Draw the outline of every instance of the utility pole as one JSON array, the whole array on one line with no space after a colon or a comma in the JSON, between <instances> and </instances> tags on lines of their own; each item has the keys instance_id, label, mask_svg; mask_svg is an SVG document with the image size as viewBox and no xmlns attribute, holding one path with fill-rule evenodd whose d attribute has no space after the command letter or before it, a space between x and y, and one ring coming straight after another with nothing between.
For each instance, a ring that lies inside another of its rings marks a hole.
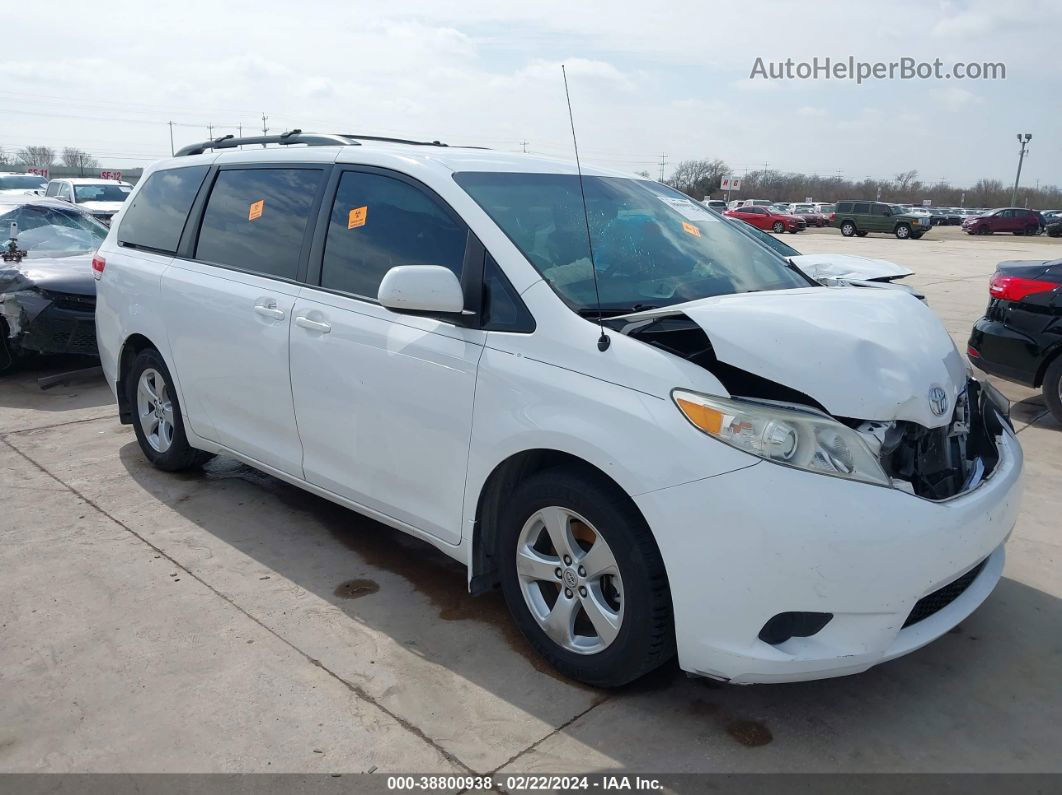
<instances>
[{"instance_id":1,"label":"utility pole","mask_svg":"<svg viewBox=\"0 0 1062 795\"><path fill-rule=\"evenodd\" d=\"M1020 178L1023 160L1026 153L1026 147L1032 136L1029 132L1024 134L1019 133L1016 135L1020 145L1019 164L1018 162L1017 172L1011 197L1011 206L1015 205L1017 198L1017 194Z\"/></svg>"},{"instance_id":2,"label":"utility pole","mask_svg":"<svg viewBox=\"0 0 1062 795\"><path fill-rule=\"evenodd\" d=\"M520 143L523 153L527 153L527 146L529 142L523 139Z\"/></svg>"},{"instance_id":3,"label":"utility pole","mask_svg":"<svg viewBox=\"0 0 1062 795\"><path fill-rule=\"evenodd\" d=\"M213 140L213 127L212 123L207 125L208 131L208 139Z\"/></svg>"},{"instance_id":4,"label":"utility pole","mask_svg":"<svg viewBox=\"0 0 1062 795\"><path fill-rule=\"evenodd\" d=\"M267 120L268 118L264 111L261 117L262 121L262 125L263 136L269 135L268 134ZM266 148L266 144L262 143L262 149Z\"/></svg>"},{"instance_id":5,"label":"utility pole","mask_svg":"<svg viewBox=\"0 0 1062 795\"><path fill-rule=\"evenodd\" d=\"M665 166L667 161L667 155L664 153L662 153L659 165L660 167L659 175L659 180L662 184L664 181Z\"/></svg>"},{"instance_id":6,"label":"utility pole","mask_svg":"<svg viewBox=\"0 0 1062 795\"><path fill-rule=\"evenodd\" d=\"M174 142L173 131L173 127L174 123L171 121L168 122L169 128L171 147L171 157L175 154Z\"/></svg>"},{"instance_id":7,"label":"utility pole","mask_svg":"<svg viewBox=\"0 0 1062 795\"><path fill-rule=\"evenodd\" d=\"M768 169L768 163L765 159L763 177L763 185L766 186Z\"/></svg>"}]
</instances>

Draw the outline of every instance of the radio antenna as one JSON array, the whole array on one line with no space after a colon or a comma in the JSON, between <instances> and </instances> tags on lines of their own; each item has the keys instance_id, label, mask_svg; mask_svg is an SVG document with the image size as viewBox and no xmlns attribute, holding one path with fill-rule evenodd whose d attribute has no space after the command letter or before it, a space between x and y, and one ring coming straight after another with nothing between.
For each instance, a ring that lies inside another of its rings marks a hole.
<instances>
[{"instance_id":1,"label":"radio antenna","mask_svg":"<svg viewBox=\"0 0 1062 795\"><path fill-rule=\"evenodd\" d=\"M588 247L593 279L600 336L597 343L598 350L604 353L610 346L610 339L605 332L596 268L592 244L592 240L579 153L565 66L562 63L562 71L572 133L581 199Z\"/></svg>"}]
</instances>

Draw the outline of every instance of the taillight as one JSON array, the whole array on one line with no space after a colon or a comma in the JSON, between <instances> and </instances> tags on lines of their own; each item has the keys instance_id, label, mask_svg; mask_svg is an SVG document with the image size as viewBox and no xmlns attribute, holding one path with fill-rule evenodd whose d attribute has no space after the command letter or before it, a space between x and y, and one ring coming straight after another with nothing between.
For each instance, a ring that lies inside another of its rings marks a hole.
<instances>
[{"instance_id":1,"label":"taillight","mask_svg":"<svg viewBox=\"0 0 1062 795\"><path fill-rule=\"evenodd\" d=\"M996 274L990 281L989 292L993 298L1009 301L1020 301L1031 295L1057 290L1061 285L1057 283Z\"/></svg>"},{"instance_id":2,"label":"taillight","mask_svg":"<svg viewBox=\"0 0 1062 795\"><path fill-rule=\"evenodd\" d=\"M835 212L830 214L829 218L831 222L835 221L836 217L836 213Z\"/></svg>"},{"instance_id":3,"label":"taillight","mask_svg":"<svg viewBox=\"0 0 1062 795\"><path fill-rule=\"evenodd\" d=\"M106 265L105 259L97 253L93 256L91 264L94 278L97 280L101 279Z\"/></svg>"}]
</instances>

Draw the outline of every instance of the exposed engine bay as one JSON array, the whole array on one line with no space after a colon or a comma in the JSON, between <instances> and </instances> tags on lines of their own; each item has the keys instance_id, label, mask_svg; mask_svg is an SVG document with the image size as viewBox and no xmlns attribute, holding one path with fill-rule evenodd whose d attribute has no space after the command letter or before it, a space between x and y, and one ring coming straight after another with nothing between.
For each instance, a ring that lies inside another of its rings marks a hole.
<instances>
[{"instance_id":1,"label":"exposed engine bay","mask_svg":"<svg viewBox=\"0 0 1062 795\"><path fill-rule=\"evenodd\" d=\"M996 440L1009 420L999 398L977 381L970 378L957 398L949 423L935 428L929 428L909 420L873 421L830 415L860 434L896 488L928 500L943 500L972 490L993 472L999 458ZM694 363L712 373L733 397L775 402L830 414L823 405L805 393L720 360L707 334L701 326L682 313L635 321L621 319L605 320L606 324L633 338Z\"/></svg>"}]
</instances>

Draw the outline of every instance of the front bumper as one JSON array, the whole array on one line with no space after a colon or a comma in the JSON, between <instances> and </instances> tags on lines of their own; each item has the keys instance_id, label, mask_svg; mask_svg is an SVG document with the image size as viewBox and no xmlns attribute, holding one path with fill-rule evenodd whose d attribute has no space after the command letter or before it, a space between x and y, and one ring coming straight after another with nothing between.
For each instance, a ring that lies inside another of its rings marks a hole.
<instances>
[{"instance_id":1,"label":"front bumper","mask_svg":"<svg viewBox=\"0 0 1062 795\"><path fill-rule=\"evenodd\" d=\"M987 597L1000 577L1004 558L1003 545L1015 522L1020 502L1022 450L1009 428L999 438L1000 460L991 476L971 491L942 502L928 501L894 489L855 483L763 462L724 475L641 495L635 500L653 529L667 568L672 594L680 666L686 671L738 683L797 681L856 673L919 648L942 635L968 615ZM775 615L789 611L831 613L834 617L816 634L771 645L756 637L766 622ZM962 594L931 616L904 627L917 602L975 568L983 560L985 565Z\"/></svg>"}]
</instances>

